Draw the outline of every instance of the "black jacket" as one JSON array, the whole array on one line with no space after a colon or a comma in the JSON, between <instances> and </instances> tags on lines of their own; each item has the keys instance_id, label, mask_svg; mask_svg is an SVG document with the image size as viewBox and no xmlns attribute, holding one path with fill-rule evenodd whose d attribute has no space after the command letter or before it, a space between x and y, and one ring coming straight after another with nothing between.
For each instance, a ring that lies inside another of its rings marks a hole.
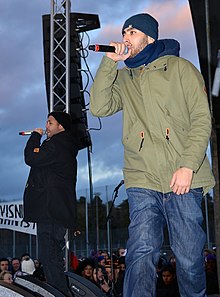
<instances>
[{"instance_id":1,"label":"black jacket","mask_svg":"<svg viewBox=\"0 0 220 297\"><path fill-rule=\"evenodd\" d=\"M77 162L76 157L78 151L71 134L65 131L57 134L46 140L41 144L41 135L34 131L27 142L24 153L26 164L31 167L30 172L24 193L24 221L29 222L52 222L62 225L67 228L74 228L76 224L76 195L75 191L77 170Z\"/></svg>"}]
</instances>

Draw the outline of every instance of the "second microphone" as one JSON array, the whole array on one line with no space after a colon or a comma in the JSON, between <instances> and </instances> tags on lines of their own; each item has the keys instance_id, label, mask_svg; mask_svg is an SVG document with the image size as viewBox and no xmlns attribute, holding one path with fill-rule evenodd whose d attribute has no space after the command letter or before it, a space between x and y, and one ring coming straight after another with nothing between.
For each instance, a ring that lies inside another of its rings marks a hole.
<instances>
[{"instance_id":1,"label":"second microphone","mask_svg":"<svg viewBox=\"0 0 220 297\"><path fill-rule=\"evenodd\" d=\"M19 132L19 135L24 136L28 136L32 134L34 130L30 130L26 131L23 131ZM43 135L47 134L46 133L46 130L43 130Z\"/></svg>"}]
</instances>

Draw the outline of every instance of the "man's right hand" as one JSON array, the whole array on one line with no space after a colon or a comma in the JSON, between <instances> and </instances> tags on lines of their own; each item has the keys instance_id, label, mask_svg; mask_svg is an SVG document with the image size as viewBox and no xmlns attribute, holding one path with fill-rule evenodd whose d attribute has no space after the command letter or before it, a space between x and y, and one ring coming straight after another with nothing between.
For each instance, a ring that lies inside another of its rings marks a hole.
<instances>
[{"instance_id":1,"label":"man's right hand","mask_svg":"<svg viewBox=\"0 0 220 297\"><path fill-rule=\"evenodd\" d=\"M110 45L115 47L115 53L106 52L106 56L109 58L115 61L115 62L122 61L123 61L130 57L131 53L131 49L128 49L127 53L126 51L127 49L125 44L121 42L111 42Z\"/></svg>"},{"instance_id":2,"label":"man's right hand","mask_svg":"<svg viewBox=\"0 0 220 297\"><path fill-rule=\"evenodd\" d=\"M38 133L42 136L44 134L44 130L41 128L35 128L34 131Z\"/></svg>"}]
</instances>

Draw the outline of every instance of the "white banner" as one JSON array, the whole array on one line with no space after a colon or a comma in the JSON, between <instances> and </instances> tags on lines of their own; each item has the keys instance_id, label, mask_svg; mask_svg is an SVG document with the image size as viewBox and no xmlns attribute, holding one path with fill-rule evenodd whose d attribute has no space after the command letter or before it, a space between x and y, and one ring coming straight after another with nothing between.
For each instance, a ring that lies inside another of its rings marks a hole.
<instances>
[{"instance_id":1,"label":"white banner","mask_svg":"<svg viewBox=\"0 0 220 297\"><path fill-rule=\"evenodd\" d=\"M21 201L12 201L8 202L0 203L0 228L3 229L8 229L29 234L36 235L36 223L28 223L23 221L23 202Z\"/></svg>"}]
</instances>

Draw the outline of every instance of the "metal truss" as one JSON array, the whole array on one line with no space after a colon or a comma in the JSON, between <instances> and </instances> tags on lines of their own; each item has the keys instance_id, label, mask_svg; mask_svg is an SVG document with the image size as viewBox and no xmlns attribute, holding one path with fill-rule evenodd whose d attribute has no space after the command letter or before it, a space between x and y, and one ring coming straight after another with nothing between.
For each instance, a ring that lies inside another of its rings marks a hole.
<instances>
[{"instance_id":1,"label":"metal truss","mask_svg":"<svg viewBox=\"0 0 220 297\"><path fill-rule=\"evenodd\" d=\"M69 114L70 104L70 8L71 4L70 0L61 1L55 0L51 0L50 27L50 107L49 105L50 112L54 110L58 110L65 111Z\"/></svg>"},{"instance_id":2,"label":"metal truss","mask_svg":"<svg viewBox=\"0 0 220 297\"><path fill-rule=\"evenodd\" d=\"M70 0L61 1L55 0L51 0L50 25L50 102L49 106L50 112L56 110L64 111L70 114L70 4ZM65 237L66 245L65 243L66 272L69 268L69 230L67 230Z\"/></svg>"}]
</instances>

